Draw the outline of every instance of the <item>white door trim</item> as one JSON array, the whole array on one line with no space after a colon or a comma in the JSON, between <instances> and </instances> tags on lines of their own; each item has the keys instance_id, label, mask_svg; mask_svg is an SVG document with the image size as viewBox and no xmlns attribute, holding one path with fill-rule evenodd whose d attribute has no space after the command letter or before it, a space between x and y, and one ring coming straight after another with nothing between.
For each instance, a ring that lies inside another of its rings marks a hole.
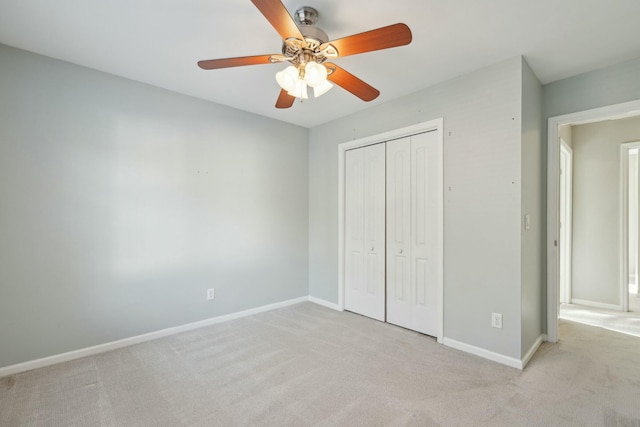
<instances>
[{"instance_id":1,"label":"white door trim","mask_svg":"<svg viewBox=\"0 0 640 427\"><path fill-rule=\"evenodd\" d=\"M621 310L625 312L629 311L629 254L628 247L629 241L628 237L629 231L629 217L628 213L629 187L629 150L636 148L640 148L640 141L632 142L620 144L620 191L619 195L620 215L620 251L621 255L620 264L620 292Z\"/></svg>"},{"instance_id":2,"label":"white door trim","mask_svg":"<svg viewBox=\"0 0 640 427\"><path fill-rule=\"evenodd\" d=\"M548 148L547 169L547 341L552 342L557 342L558 336L558 288L559 266L559 252L556 247L559 236L559 159L559 126L585 124L610 119L616 119L640 115L640 99L624 103L548 118L548 135L547 144Z\"/></svg>"},{"instance_id":3,"label":"white door trim","mask_svg":"<svg viewBox=\"0 0 640 427\"><path fill-rule=\"evenodd\" d=\"M565 191L565 211L564 226L561 230L561 236L559 241L561 250L561 254L564 253L565 266L561 266L560 274L564 271L565 289L565 294L562 299L569 303L572 301L572 215L572 180L573 158L573 153L571 147L560 137L561 142L560 147L561 152L564 152L568 159L567 164L568 166L564 172L564 178L566 186ZM564 235L565 239L562 238Z\"/></svg>"},{"instance_id":4,"label":"white door trim","mask_svg":"<svg viewBox=\"0 0 640 427\"><path fill-rule=\"evenodd\" d=\"M437 339L441 344L444 336L443 331L444 292L443 287L444 270L443 255L443 232L444 226L443 212L444 206L443 199L443 118L433 120L352 141L345 142L338 145L338 165L339 169L338 186L338 242L338 266L339 270L338 285L338 308L344 311L344 290L345 278L344 257L345 237L344 233L345 219L345 154L348 150L384 142L391 140L431 131L437 132L440 146L440 152L438 180L438 198L441 207L438 220L438 231L440 262L438 266L438 308L440 324Z\"/></svg>"}]
</instances>

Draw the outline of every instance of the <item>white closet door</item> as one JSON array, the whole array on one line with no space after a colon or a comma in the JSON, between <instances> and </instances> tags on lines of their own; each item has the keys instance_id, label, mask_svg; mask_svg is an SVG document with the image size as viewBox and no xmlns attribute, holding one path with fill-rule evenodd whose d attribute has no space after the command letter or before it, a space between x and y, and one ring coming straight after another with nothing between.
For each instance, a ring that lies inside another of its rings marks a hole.
<instances>
[{"instance_id":1,"label":"white closet door","mask_svg":"<svg viewBox=\"0 0 640 427\"><path fill-rule=\"evenodd\" d=\"M439 218L441 208L438 188L440 149L435 131L411 136L411 168L412 206L411 210L412 222L412 279L412 329L434 336L438 336L440 323L438 305L438 289L440 257Z\"/></svg>"},{"instance_id":2,"label":"white closet door","mask_svg":"<svg viewBox=\"0 0 640 427\"><path fill-rule=\"evenodd\" d=\"M345 235L345 309L382 321L385 321L385 148L383 143L349 151L346 154L346 178L345 201L346 212Z\"/></svg>"},{"instance_id":3,"label":"white closet door","mask_svg":"<svg viewBox=\"0 0 640 427\"><path fill-rule=\"evenodd\" d=\"M438 300L438 288L440 259L439 248L439 210L441 210L438 187L439 183L439 161L440 157L438 140L435 131L387 142L387 213L388 217L387 232L387 269L387 316L388 322L434 336L438 335L440 326Z\"/></svg>"},{"instance_id":4,"label":"white closet door","mask_svg":"<svg viewBox=\"0 0 640 427\"><path fill-rule=\"evenodd\" d=\"M387 297L387 322L407 328L412 328L411 275L411 175L411 138L407 137L386 143L387 157Z\"/></svg>"}]
</instances>

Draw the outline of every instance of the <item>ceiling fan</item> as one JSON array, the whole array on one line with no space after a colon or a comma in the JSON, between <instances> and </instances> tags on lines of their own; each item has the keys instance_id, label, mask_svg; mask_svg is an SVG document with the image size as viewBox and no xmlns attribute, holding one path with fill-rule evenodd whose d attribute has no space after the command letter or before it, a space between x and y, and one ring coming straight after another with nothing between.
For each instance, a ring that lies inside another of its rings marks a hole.
<instances>
[{"instance_id":1,"label":"ceiling fan","mask_svg":"<svg viewBox=\"0 0 640 427\"><path fill-rule=\"evenodd\" d=\"M296 98L304 99L308 98L307 86L313 87L315 97L322 95L332 87L331 82L343 88L364 101L371 101L379 95L379 91L335 64L326 60L368 52L406 45L412 41L412 34L407 25L400 23L330 41L326 33L315 25L319 13L312 7L302 7L294 13L295 22L280 0L251 0L279 34L283 41L282 54L262 55L198 61L198 67L207 70L249 65L289 62L290 66L276 74L276 80L282 89L276 103L276 108L288 108L292 106Z\"/></svg>"}]
</instances>

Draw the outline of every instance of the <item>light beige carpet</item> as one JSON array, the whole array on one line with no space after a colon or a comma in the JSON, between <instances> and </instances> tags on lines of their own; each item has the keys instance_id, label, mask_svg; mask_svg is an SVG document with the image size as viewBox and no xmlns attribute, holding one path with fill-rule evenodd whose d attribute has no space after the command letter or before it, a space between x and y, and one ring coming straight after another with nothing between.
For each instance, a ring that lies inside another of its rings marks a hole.
<instances>
[{"instance_id":1,"label":"light beige carpet","mask_svg":"<svg viewBox=\"0 0 640 427\"><path fill-rule=\"evenodd\" d=\"M311 303L302 304L193 331L83 359L0 379L0 426L223 426L246 425L303 426L447 425L536 426L581 425L640 426L640 338L565 321L560 324L560 344L544 344L523 372L439 345L432 338L346 312L336 312Z\"/></svg>"},{"instance_id":2,"label":"light beige carpet","mask_svg":"<svg viewBox=\"0 0 640 427\"><path fill-rule=\"evenodd\" d=\"M629 300L629 312L624 312L597 308L573 304L561 304L560 308L559 317L563 319L586 324L640 337L640 300L635 293L630 295Z\"/></svg>"}]
</instances>

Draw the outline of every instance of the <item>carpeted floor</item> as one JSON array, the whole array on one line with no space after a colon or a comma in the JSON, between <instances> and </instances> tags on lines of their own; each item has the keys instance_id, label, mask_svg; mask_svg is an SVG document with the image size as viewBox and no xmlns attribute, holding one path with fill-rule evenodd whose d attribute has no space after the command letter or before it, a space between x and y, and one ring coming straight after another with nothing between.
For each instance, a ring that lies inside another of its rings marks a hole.
<instances>
[{"instance_id":1,"label":"carpeted floor","mask_svg":"<svg viewBox=\"0 0 640 427\"><path fill-rule=\"evenodd\" d=\"M624 312L597 308L573 304L561 304L559 314L559 318L572 321L586 324L640 337L640 300L634 292L629 298L629 312Z\"/></svg>"},{"instance_id":2,"label":"carpeted floor","mask_svg":"<svg viewBox=\"0 0 640 427\"><path fill-rule=\"evenodd\" d=\"M346 312L338 312L310 303L301 304L220 324L91 357L0 379L0 426L210 426L265 425L281 426L470 425L512 426L523 425L548 426L571 425L640 426L640 338L562 320L560 326L560 342L556 345L544 344L523 372L439 345L428 337Z\"/></svg>"}]
</instances>

